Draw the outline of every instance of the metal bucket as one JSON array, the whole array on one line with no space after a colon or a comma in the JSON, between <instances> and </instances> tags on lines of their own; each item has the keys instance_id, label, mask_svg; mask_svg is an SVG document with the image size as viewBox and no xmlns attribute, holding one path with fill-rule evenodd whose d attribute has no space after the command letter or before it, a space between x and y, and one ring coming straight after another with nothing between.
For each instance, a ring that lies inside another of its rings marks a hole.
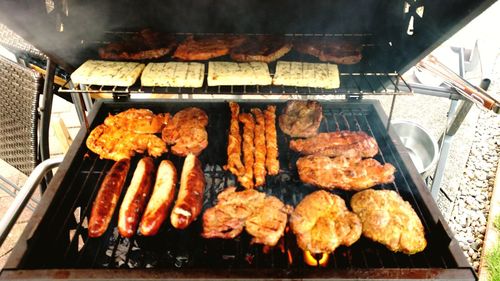
<instances>
[{"instance_id":1,"label":"metal bucket","mask_svg":"<svg viewBox=\"0 0 500 281\"><path fill-rule=\"evenodd\" d=\"M412 161L424 179L430 175L430 171L434 166L438 158L439 152L438 144L425 129L420 125L411 121L403 120L396 120L391 123L392 128L400 138L403 144L406 148Z\"/></svg>"}]
</instances>

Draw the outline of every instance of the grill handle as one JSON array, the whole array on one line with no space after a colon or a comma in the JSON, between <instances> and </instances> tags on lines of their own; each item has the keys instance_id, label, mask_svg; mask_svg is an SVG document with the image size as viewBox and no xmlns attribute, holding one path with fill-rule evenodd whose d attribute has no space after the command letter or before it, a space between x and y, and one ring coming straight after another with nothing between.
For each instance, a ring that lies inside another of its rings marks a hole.
<instances>
[{"instance_id":1,"label":"grill handle","mask_svg":"<svg viewBox=\"0 0 500 281\"><path fill-rule=\"evenodd\" d=\"M55 157L46 160L40 163L33 171L30 175L25 183L16 196L13 202L2 218L0 222L0 246L2 246L10 231L16 222L21 213L24 209L36 188L37 188L47 173L59 165L62 161L64 157Z\"/></svg>"}]
</instances>

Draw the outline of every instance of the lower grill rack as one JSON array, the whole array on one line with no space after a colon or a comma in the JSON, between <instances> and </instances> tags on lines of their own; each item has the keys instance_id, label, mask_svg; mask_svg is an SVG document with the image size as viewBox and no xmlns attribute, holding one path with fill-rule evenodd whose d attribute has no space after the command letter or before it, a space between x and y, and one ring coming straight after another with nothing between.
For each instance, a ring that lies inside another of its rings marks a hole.
<instances>
[{"instance_id":1,"label":"lower grill rack","mask_svg":"<svg viewBox=\"0 0 500 281\"><path fill-rule=\"evenodd\" d=\"M7 265L10 269L1 274L21 274L16 269L44 269L49 274L68 268L71 274L89 269L98 269L96 274L102 277L115 269L130 269L111 277L128 276L126 272L142 275L152 269L171 272L173 277L194 278L198 276L206 277L229 278L257 276L273 278L315 278L324 277L339 278L348 273L358 277L366 276L396 279L413 276L418 279L441 278L464 280L474 280L474 276L446 225L441 223L442 219L434 202L425 192L425 185L412 165L407 155L403 155L403 148L385 128L384 117L378 102L360 101L323 103L324 118L319 130L324 132L340 130L362 130L376 138L381 152L374 158L382 163L392 163L396 168L395 181L391 184L380 185L374 188L395 190L412 205L424 225L428 247L422 252L411 256L390 251L382 245L363 237L350 247L341 246L331 255L326 265L309 266L305 263L303 253L298 247L293 233L287 229L284 237L274 249L251 244L251 236L244 233L232 240L201 238L201 217L186 230L176 230L166 221L157 235L153 237L134 236L130 239L120 237L117 230L117 211L107 231L101 238L92 239L87 236L87 227L90 210L100 184L114 162L100 159L83 145L87 134L81 132L68 153L72 159L67 159L60 170L64 173L53 180L50 190L54 190L52 198L45 196L39 221L30 221L36 226L30 241L20 241ZM229 127L230 113L226 102L117 102L108 102L97 103L95 108L93 126L100 124L109 113L115 113L131 107L148 108L156 112L175 112L189 106L197 106L205 110L209 116L209 145L200 156L207 184L203 207L204 211L215 204L217 195L227 186L236 185L235 177L221 168L226 162L227 131ZM266 178L266 185L259 190L277 197L288 205L296 206L306 195L317 189L301 182L298 177L295 163L299 156L288 148L289 138L278 129L280 175ZM269 103L251 102L240 102L242 111L247 112L254 107L264 108ZM180 173L183 160L168 153L156 161L156 165L163 159L171 159ZM330 191L342 197L348 205L353 192L336 190ZM277 103L277 112L281 112L285 103ZM135 166L139 157L132 160L131 171Z\"/></svg>"}]
</instances>

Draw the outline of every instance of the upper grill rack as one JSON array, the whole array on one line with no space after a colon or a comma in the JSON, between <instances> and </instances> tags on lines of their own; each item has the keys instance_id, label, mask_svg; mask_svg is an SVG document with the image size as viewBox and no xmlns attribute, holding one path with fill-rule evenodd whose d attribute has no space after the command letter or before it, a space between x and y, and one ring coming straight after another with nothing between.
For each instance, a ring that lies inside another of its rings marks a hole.
<instances>
[{"instance_id":1,"label":"upper grill rack","mask_svg":"<svg viewBox=\"0 0 500 281\"><path fill-rule=\"evenodd\" d=\"M204 85L200 88L166 87L148 87L142 86L139 82L134 85L129 87L113 86L91 85L82 85L78 88L68 89L62 86L59 90L60 93L121 94L214 94L243 95L247 94L278 95L294 94L305 95L372 94L405 94L413 91L410 86L398 73L340 73L340 87L336 89L329 89L306 87L282 86L273 85L265 86L208 86L205 79ZM404 90L405 89L410 89L410 91Z\"/></svg>"},{"instance_id":2,"label":"upper grill rack","mask_svg":"<svg viewBox=\"0 0 500 281\"><path fill-rule=\"evenodd\" d=\"M141 85L140 79L133 85L129 87L93 85L81 85L77 87L70 88L60 87L59 92L66 93L115 94L119 95L138 94L197 94L220 95L313 95L388 94L400 94L413 93L412 89L402 76L388 65L391 56L392 48L391 44L387 42L375 42L374 35L367 33L311 34L297 34L284 34L285 37L294 38L313 38L319 40L327 38L337 38L341 40L353 40L363 46L363 58L361 62L355 65L339 65L340 77L340 87L336 89L268 85L270 86L216 86L208 87L207 82L207 73L205 73L203 86L199 88L167 87L146 87ZM81 41L86 49L94 50L108 43L118 41L125 36L129 36L138 32L112 31L105 31L105 40L97 41ZM302 54L293 50L278 60L290 61L321 62L314 57ZM191 35L198 36L231 35L235 34L213 33L174 33L180 43L185 37ZM276 62L268 64L272 77L276 66ZM229 60L226 55L212 60L219 61ZM154 61L173 61L168 57ZM88 58L95 58L98 53L91 53ZM261 34L244 34L248 36L255 36ZM208 63L205 62L205 69L208 69Z\"/></svg>"}]
</instances>

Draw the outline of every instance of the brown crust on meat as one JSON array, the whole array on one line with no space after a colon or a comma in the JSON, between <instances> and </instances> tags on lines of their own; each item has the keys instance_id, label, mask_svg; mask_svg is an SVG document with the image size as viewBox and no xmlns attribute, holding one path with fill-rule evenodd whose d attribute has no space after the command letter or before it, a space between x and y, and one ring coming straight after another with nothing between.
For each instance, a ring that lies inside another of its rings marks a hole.
<instances>
[{"instance_id":1,"label":"brown crust on meat","mask_svg":"<svg viewBox=\"0 0 500 281\"><path fill-rule=\"evenodd\" d=\"M297 206L293 212L290 219L290 225L292 230L296 236L298 246L305 251L309 251L314 254L327 253L331 253L340 245L350 246L360 238L362 231L361 219L355 214L347 209L345 202L342 198L326 191L321 190L312 193L306 196Z\"/></svg>"},{"instance_id":2,"label":"brown crust on meat","mask_svg":"<svg viewBox=\"0 0 500 281\"><path fill-rule=\"evenodd\" d=\"M171 150L174 155L181 156L185 156L191 153L198 155L208 146L208 134L205 128L208 123L208 115L201 109L194 107L189 107L177 112L172 119L162 131L162 138L165 143L172 145Z\"/></svg>"},{"instance_id":3,"label":"brown crust on meat","mask_svg":"<svg viewBox=\"0 0 500 281\"><path fill-rule=\"evenodd\" d=\"M322 133L307 139L301 139L291 140L289 145L291 150L298 152L303 155L320 155L333 157L342 156L349 158L363 157L364 158L374 157L378 152L378 146L375 139L362 131L336 131L338 132Z\"/></svg>"},{"instance_id":4,"label":"brown crust on meat","mask_svg":"<svg viewBox=\"0 0 500 281\"><path fill-rule=\"evenodd\" d=\"M242 139L240 134L239 121L239 115L240 109L238 104L234 102L230 102L229 105L231 112L230 128L229 132L228 141L227 151L228 159L227 165L224 166L224 169L229 171L233 174L237 176L242 176L245 172L245 168L241 160L241 145Z\"/></svg>"},{"instance_id":5,"label":"brown crust on meat","mask_svg":"<svg viewBox=\"0 0 500 281\"><path fill-rule=\"evenodd\" d=\"M345 41L334 39L307 39L303 40L299 40L293 45L298 52L311 55L317 57L321 61L326 62L330 62L338 64L355 64L361 61L362 57L362 45L355 42Z\"/></svg>"},{"instance_id":6,"label":"brown crust on meat","mask_svg":"<svg viewBox=\"0 0 500 281\"><path fill-rule=\"evenodd\" d=\"M357 158L346 158L342 156L331 158L326 156L316 155L309 155L298 159L296 163L300 179L304 182L327 189L333 189L338 188L346 190L363 190L379 184L393 183L394 179L395 167L388 163L382 165L376 160L372 158L365 159Z\"/></svg>"},{"instance_id":7,"label":"brown crust on meat","mask_svg":"<svg viewBox=\"0 0 500 281\"><path fill-rule=\"evenodd\" d=\"M276 106L272 105L268 105L266 110L264 111L265 121L265 127L266 149L266 167L268 175L278 175L279 171L280 164L278 158L277 132L276 127Z\"/></svg>"},{"instance_id":8,"label":"brown crust on meat","mask_svg":"<svg viewBox=\"0 0 500 281\"><path fill-rule=\"evenodd\" d=\"M228 35L226 36L206 36L195 38L193 36L189 36L179 45L174 54L173 57L179 59L188 61L201 60L207 60L229 54L231 49L242 44L245 40L244 36Z\"/></svg>"},{"instance_id":9,"label":"brown crust on meat","mask_svg":"<svg viewBox=\"0 0 500 281\"><path fill-rule=\"evenodd\" d=\"M269 63L275 61L283 56L289 52L292 48L292 44L282 37L273 36L269 35L262 35L260 36L252 37L247 40L239 46L231 50L231 57L234 61L241 62L262 62Z\"/></svg>"},{"instance_id":10,"label":"brown crust on meat","mask_svg":"<svg viewBox=\"0 0 500 281\"><path fill-rule=\"evenodd\" d=\"M241 113L239 116L240 122L244 123L243 140L243 157L244 161L245 171L244 175L238 177L238 180L243 187L249 189L254 187L253 180L254 151L254 137L255 123L254 119L250 113Z\"/></svg>"},{"instance_id":11,"label":"brown crust on meat","mask_svg":"<svg viewBox=\"0 0 500 281\"><path fill-rule=\"evenodd\" d=\"M190 153L187 156L184 162L181 176L181 180L179 192L177 200L171 214L171 222L174 227L180 229L184 229L190 225L199 215L202 209L203 199L205 187L206 184L201 162L195 155Z\"/></svg>"},{"instance_id":12,"label":"brown crust on meat","mask_svg":"<svg viewBox=\"0 0 500 281\"><path fill-rule=\"evenodd\" d=\"M129 238L135 234L143 211L146 206L146 204L153 182L153 178L155 170L154 164L152 158L148 157L144 157L138 163L129 187L128 188L119 211L118 226L119 233L124 237Z\"/></svg>"},{"instance_id":13,"label":"brown crust on meat","mask_svg":"<svg viewBox=\"0 0 500 281\"><path fill-rule=\"evenodd\" d=\"M163 160L160 164L158 168L156 179L152 194L140 223L139 230L143 236L151 236L156 234L167 217L170 208L175 196L175 188L177 181L177 173L174 164L168 160Z\"/></svg>"},{"instance_id":14,"label":"brown crust on meat","mask_svg":"<svg viewBox=\"0 0 500 281\"><path fill-rule=\"evenodd\" d=\"M113 42L104 47L99 48L99 56L101 59L112 60L132 60L136 61L160 58L170 53L176 46L175 36L162 34L146 29L145 29L128 39L121 42Z\"/></svg>"},{"instance_id":15,"label":"brown crust on meat","mask_svg":"<svg viewBox=\"0 0 500 281\"><path fill-rule=\"evenodd\" d=\"M260 109L256 108L252 108L251 111L255 117L256 124L254 134L255 135L254 140L255 145L254 150L254 159L255 159L253 168L254 170L255 184L256 188L265 184L266 170L265 166L266 156L266 150L265 127L265 120L264 115Z\"/></svg>"},{"instance_id":16,"label":"brown crust on meat","mask_svg":"<svg viewBox=\"0 0 500 281\"><path fill-rule=\"evenodd\" d=\"M310 100L306 101L294 100L288 102L282 113L279 117L279 126L284 133L292 137L310 137L317 134L323 116L322 113L322 107L319 102Z\"/></svg>"},{"instance_id":17,"label":"brown crust on meat","mask_svg":"<svg viewBox=\"0 0 500 281\"><path fill-rule=\"evenodd\" d=\"M89 237L96 238L94 237L99 237L106 231L114 213L118 200L120 197L130 166L130 159L122 159L114 164L103 180L93 204L89 221L88 232Z\"/></svg>"}]
</instances>

